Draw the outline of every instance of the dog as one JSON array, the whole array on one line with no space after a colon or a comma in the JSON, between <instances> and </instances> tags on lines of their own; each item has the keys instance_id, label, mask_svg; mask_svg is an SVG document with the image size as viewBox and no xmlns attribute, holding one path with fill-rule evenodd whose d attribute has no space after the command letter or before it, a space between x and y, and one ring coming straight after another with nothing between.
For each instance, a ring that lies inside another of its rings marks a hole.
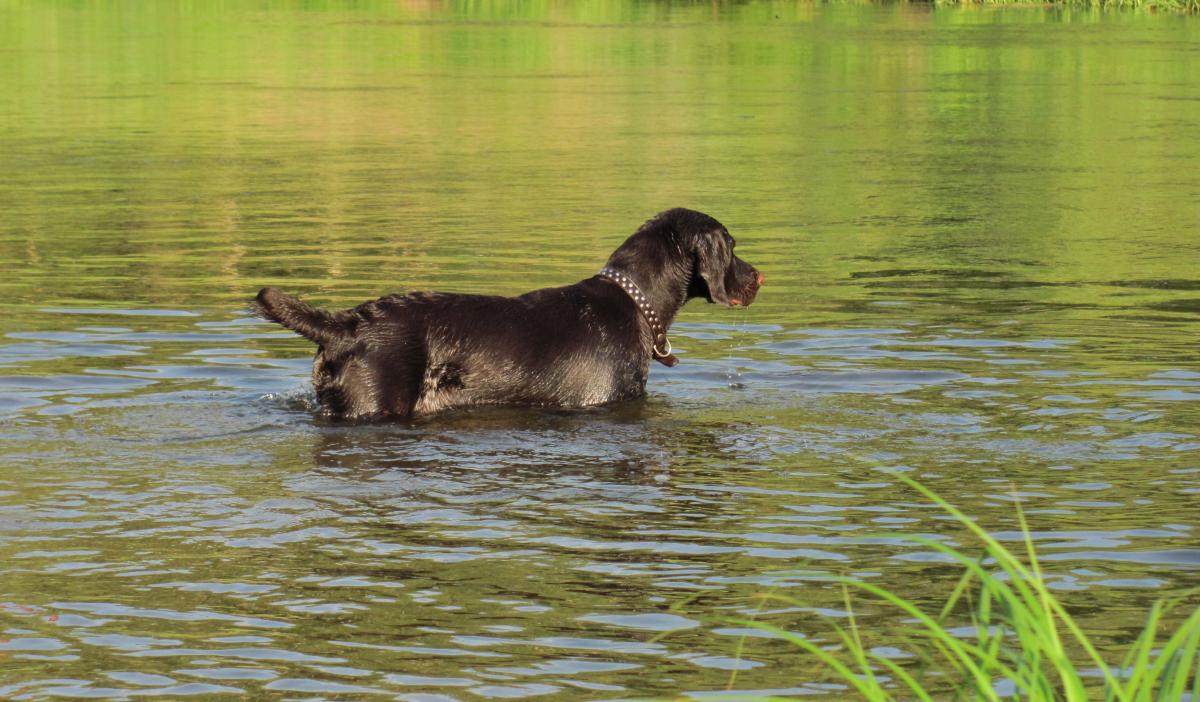
<instances>
[{"instance_id":1,"label":"dog","mask_svg":"<svg viewBox=\"0 0 1200 702\"><path fill-rule=\"evenodd\" d=\"M341 311L319 310L270 286L259 291L255 303L260 316L294 331L318 345L311 378L324 416L355 421L404 420L456 408L484 405L522 405L576 408L632 399L644 395L651 358L672 367L677 361L666 333L683 304L695 297L726 306L749 306L754 300L765 276L732 253L736 242L720 222L701 212L678 208L662 212L642 225L610 257L600 273L572 285L537 290L515 297L429 292L393 294Z\"/></svg>"}]
</instances>

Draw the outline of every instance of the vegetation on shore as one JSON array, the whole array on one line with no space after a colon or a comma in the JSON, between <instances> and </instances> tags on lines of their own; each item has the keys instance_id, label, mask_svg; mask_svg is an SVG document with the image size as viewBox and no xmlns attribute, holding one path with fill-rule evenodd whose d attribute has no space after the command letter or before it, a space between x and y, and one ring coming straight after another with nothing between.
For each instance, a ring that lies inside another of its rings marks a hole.
<instances>
[{"instance_id":1,"label":"vegetation on shore","mask_svg":"<svg viewBox=\"0 0 1200 702\"><path fill-rule=\"evenodd\" d=\"M761 630L789 642L817 658L845 684L870 702L917 699L927 702L947 698L978 701L1082 702L1089 699L1110 702L1177 702L1185 699L1200 700L1200 608L1194 604L1193 592L1152 605L1143 628L1120 660L1107 660L1088 634L1046 584L1023 511L1017 507L1026 553L1024 561L971 519L931 490L906 475L893 475L948 512L983 545L983 556L975 557L928 537L909 535L901 537L945 556L963 568L963 574L940 611L932 613L888 589L855 577L832 578L841 585L847 615L844 626L830 620L837 639L821 641L757 620L737 620L739 624ZM864 642L864 629L856 622L851 595L856 590L899 613L907 630L909 652L920 663L903 665ZM801 606L797 599L770 593L763 598ZM964 623L971 633L963 637Z\"/></svg>"},{"instance_id":2,"label":"vegetation on shore","mask_svg":"<svg viewBox=\"0 0 1200 702\"><path fill-rule=\"evenodd\" d=\"M1081 7L1101 9L1141 9L1153 11L1200 13L1200 0L1046 0L1040 3L1033 0L932 0L937 5L958 5L1017 6L1044 6Z\"/></svg>"}]
</instances>

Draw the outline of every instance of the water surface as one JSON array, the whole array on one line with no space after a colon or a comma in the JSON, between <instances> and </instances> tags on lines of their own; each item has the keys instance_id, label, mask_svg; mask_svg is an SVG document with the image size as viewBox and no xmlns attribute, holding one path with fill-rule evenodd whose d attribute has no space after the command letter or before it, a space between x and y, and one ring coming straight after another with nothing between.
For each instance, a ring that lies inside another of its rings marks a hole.
<instances>
[{"instance_id":1,"label":"water surface","mask_svg":"<svg viewBox=\"0 0 1200 702\"><path fill-rule=\"evenodd\" d=\"M842 699L846 692L794 647L727 621L748 615L825 641L846 607L824 576L854 573L937 607L957 580L953 567L890 534L923 533L966 545L960 529L882 470L903 470L932 486L1009 542L1018 540L1014 502L1024 505L1050 581L1105 649L1128 643L1152 601L1195 586L1200 576L1200 60L1200 24L1188 17L1062 11L789 5L542 4L524 14L440 3L256 9L169 2L111 5L19 3L0 5L0 477L0 695L17 699L217 696L423 700L538 697L612 699L736 690ZM247 300L268 283L334 307L409 288L508 294L591 276L619 242L649 216L672 205L702 209L724 222L769 281L753 308L730 311L693 301L672 332L682 364L653 370L646 400L579 412L488 409L390 427L340 426L317 419L307 383L311 346L248 315ZM898 617L865 601L854 612L879 650L898 655ZM761 605L764 592L789 594L798 606Z\"/></svg>"}]
</instances>

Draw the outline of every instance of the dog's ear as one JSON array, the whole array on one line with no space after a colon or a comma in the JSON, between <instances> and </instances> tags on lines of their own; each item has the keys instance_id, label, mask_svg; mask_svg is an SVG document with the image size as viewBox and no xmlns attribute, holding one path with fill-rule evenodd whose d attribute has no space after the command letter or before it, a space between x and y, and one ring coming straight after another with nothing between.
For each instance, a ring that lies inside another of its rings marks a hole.
<instances>
[{"instance_id":1,"label":"dog's ear","mask_svg":"<svg viewBox=\"0 0 1200 702\"><path fill-rule=\"evenodd\" d=\"M725 278L732 259L732 249L723 230L719 229L698 234L695 239L696 271L705 283L709 293L708 298L710 302L730 306L730 301L725 286Z\"/></svg>"}]
</instances>

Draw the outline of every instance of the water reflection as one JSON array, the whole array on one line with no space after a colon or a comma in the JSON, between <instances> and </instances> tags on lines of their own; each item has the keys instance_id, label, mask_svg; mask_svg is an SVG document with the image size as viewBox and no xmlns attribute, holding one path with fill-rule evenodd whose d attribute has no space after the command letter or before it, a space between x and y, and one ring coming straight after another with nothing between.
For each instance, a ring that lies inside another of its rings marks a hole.
<instances>
[{"instance_id":1,"label":"water reflection","mask_svg":"<svg viewBox=\"0 0 1200 702\"><path fill-rule=\"evenodd\" d=\"M1107 650L1129 640L1150 601L1193 586L1200 563L1194 513L1200 489L1200 358L1196 352L1198 144L1193 24L1152 16L853 6L579 4L511 10L397 5L261 10L164 4L113 11L104 6L0 8L0 33L19 60L0 62L0 79L22 87L0 112L4 280L0 351L0 697L397 696L401 699L719 697L728 686L765 695L846 696L783 641L722 619L756 617L821 641L849 613L827 576L853 572L938 608L958 574L941 556L895 537L910 532L965 545L967 536L886 471L909 471L1010 542L1020 541L1014 502L1024 506L1050 582ZM319 419L307 381L311 348L248 316L247 299L260 285L278 284L325 305L345 306L397 289L435 289L507 294L587 277L641 217L676 204L717 213L771 281L751 310L690 304L673 333L682 365L653 369L646 400L579 412L486 409L391 426L346 426ZM854 612L879 654L907 661L892 619L866 605ZM759 603L763 591L794 595L795 605Z\"/></svg>"}]
</instances>

